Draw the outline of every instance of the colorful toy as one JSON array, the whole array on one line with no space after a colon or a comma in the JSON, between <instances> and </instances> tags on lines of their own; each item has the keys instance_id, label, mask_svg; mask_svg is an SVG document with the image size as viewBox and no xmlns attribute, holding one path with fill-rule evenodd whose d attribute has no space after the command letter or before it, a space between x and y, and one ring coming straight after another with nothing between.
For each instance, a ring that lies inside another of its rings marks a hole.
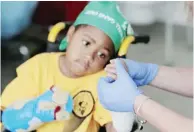
<instances>
[{"instance_id":1,"label":"colorful toy","mask_svg":"<svg viewBox=\"0 0 194 132\"><path fill-rule=\"evenodd\" d=\"M53 86L47 91L38 97L34 99L23 100L15 102L15 103L8 107L3 111L2 118L2 122L5 128L10 131L13 132L25 132L34 130L39 127L43 124L48 122L55 121L68 120L73 108L73 100L69 93L65 91L63 91Z\"/></svg>"}]
</instances>

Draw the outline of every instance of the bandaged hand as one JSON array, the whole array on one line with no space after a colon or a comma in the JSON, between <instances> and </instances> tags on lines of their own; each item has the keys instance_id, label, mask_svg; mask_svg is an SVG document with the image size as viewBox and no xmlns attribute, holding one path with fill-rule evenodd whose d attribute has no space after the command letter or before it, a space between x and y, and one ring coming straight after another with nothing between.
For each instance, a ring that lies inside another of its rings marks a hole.
<instances>
[{"instance_id":1,"label":"bandaged hand","mask_svg":"<svg viewBox=\"0 0 194 132\"><path fill-rule=\"evenodd\" d=\"M130 76L128 74L124 67L119 59L116 59L115 63L116 67L116 71L117 77L115 81L111 81L113 80L109 78L111 77L106 77L100 78L99 82L98 83L98 95L100 103L107 109L111 111L122 112L134 112L134 105L135 99L137 96L142 94L142 91L137 88L137 86Z\"/></svg>"},{"instance_id":2,"label":"bandaged hand","mask_svg":"<svg viewBox=\"0 0 194 132\"><path fill-rule=\"evenodd\" d=\"M129 75L133 80L136 84L138 86L142 86L147 85L152 82L152 81L156 76L158 72L158 65L149 63L142 63L127 59L121 59L122 61L122 63L126 68ZM107 76L113 78L114 81L117 77L115 61L115 59L110 61L110 65L109 63L105 68L106 73L107 71Z\"/></svg>"},{"instance_id":3,"label":"bandaged hand","mask_svg":"<svg viewBox=\"0 0 194 132\"><path fill-rule=\"evenodd\" d=\"M69 93L56 88L57 87L52 87L52 88L44 93L38 97L34 99L25 100L17 101L15 102L4 110L2 116L2 122L5 128L9 130L14 132L25 131L31 131L36 129L42 125L42 124L56 120L67 120L72 111L73 107L73 100Z\"/></svg>"}]
</instances>

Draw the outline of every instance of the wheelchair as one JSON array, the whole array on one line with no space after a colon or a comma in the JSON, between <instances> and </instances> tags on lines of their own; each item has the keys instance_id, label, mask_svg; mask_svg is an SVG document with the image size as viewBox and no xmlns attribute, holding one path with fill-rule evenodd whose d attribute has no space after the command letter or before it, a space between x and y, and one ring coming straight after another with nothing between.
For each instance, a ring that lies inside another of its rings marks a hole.
<instances>
[{"instance_id":1,"label":"wheelchair","mask_svg":"<svg viewBox=\"0 0 194 132\"><path fill-rule=\"evenodd\" d=\"M71 22L60 22L56 24L49 29L50 30L48 34L47 41L46 51L44 52L55 52L59 51L58 47L62 40L65 36L69 28L73 23ZM150 40L150 36L148 35L134 35L132 36L127 36L123 41L119 50L117 54L117 57L122 58L126 58L127 51L128 49L131 44L140 44L138 43L148 44ZM135 121L134 120L133 129L130 131L132 132L136 131L138 128L138 123ZM105 127L101 127L99 131L100 132L106 132L106 131ZM2 132L10 132L7 130L3 129ZM3 112L4 111L1 111L1 116ZM37 131L32 131L35 132Z\"/></svg>"}]
</instances>

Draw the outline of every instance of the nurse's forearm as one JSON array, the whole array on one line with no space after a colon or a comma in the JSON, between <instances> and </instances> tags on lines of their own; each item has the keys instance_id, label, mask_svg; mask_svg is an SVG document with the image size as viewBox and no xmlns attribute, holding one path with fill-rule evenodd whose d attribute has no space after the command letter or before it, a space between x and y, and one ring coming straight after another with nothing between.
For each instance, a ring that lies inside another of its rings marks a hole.
<instances>
[{"instance_id":1,"label":"nurse's forearm","mask_svg":"<svg viewBox=\"0 0 194 132\"><path fill-rule=\"evenodd\" d=\"M193 97L193 68L174 68L163 66L162 65L159 69L158 74L155 78L150 84L152 86L157 87L164 90L179 94L185 96L189 97Z\"/></svg>"},{"instance_id":2,"label":"nurse's forearm","mask_svg":"<svg viewBox=\"0 0 194 132\"><path fill-rule=\"evenodd\" d=\"M143 95L139 95L141 96L137 96L135 101L134 108L136 112L138 115L146 120L151 124L161 131L166 132L192 132L193 129L192 124L192 120L186 118L168 109L154 101L150 99L146 100L147 97ZM142 104L143 102L143 104L139 110L137 113L137 111L138 107Z\"/></svg>"}]
</instances>

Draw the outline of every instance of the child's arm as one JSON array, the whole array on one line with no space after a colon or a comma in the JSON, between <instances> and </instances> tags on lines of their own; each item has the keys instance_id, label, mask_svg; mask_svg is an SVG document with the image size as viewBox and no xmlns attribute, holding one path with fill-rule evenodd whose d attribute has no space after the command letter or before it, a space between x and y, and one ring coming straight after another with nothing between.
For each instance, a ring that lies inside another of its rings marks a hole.
<instances>
[{"instance_id":1,"label":"child's arm","mask_svg":"<svg viewBox=\"0 0 194 132\"><path fill-rule=\"evenodd\" d=\"M107 123L105 126L106 128L106 132L117 132L114 127L112 121L111 123Z\"/></svg>"},{"instance_id":2,"label":"child's arm","mask_svg":"<svg viewBox=\"0 0 194 132\"><path fill-rule=\"evenodd\" d=\"M17 75L18 76L14 79L7 85L2 93L1 98L1 105L5 108L17 100L29 99L30 98L35 98L40 95L41 87L41 80L43 80L43 76L41 72L41 63L43 59L46 60L44 56L46 55L42 54L40 55L38 55L30 59L21 65L16 69Z\"/></svg>"}]
</instances>

